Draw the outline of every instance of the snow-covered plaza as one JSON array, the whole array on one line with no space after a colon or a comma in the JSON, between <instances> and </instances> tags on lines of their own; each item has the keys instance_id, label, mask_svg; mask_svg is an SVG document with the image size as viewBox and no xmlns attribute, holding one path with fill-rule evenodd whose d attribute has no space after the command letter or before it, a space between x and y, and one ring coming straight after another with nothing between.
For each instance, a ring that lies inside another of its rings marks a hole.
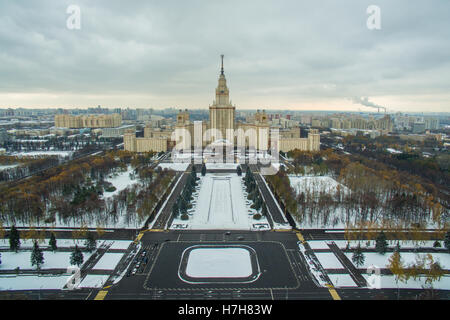
<instances>
[{"instance_id":1,"label":"snow-covered plaza","mask_svg":"<svg viewBox=\"0 0 450 320\"><path fill-rule=\"evenodd\" d=\"M247 199L244 184L242 178L235 173L208 173L204 176L201 176L197 187L193 194L194 198L192 202L193 207L188 212L190 219L186 221L176 217L172 224L172 229L177 229L183 226L183 229L211 229L252 230L254 224L268 223L264 216L259 220L253 219L253 215L258 212L251 208L251 201Z\"/></svg>"}]
</instances>

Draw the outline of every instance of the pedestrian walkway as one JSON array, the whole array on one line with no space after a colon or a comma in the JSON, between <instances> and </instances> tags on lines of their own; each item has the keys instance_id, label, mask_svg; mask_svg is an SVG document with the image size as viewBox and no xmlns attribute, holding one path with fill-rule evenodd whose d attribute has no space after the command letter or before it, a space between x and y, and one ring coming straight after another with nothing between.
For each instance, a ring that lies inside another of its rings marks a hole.
<instances>
[{"instance_id":1,"label":"pedestrian walkway","mask_svg":"<svg viewBox=\"0 0 450 320\"><path fill-rule=\"evenodd\" d=\"M336 244L334 241L332 243L328 243L328 245L331 250L335 255L340 262L349 273L354 282L356 283L358 287L367 287L367 283L365 278L364 278L360 272L353 264Z\"/></svg>"}]
</instances>

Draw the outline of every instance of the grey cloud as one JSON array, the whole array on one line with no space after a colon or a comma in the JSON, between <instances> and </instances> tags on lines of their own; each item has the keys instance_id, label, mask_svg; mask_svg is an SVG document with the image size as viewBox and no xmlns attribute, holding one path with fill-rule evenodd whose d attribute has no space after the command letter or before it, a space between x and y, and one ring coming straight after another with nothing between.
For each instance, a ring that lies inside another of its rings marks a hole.
<instances>
[{"instance_id":1,"label":"grey cloud","mask_svg":"<svg viewBox=\"0 0 450 320\"><path fill-rule=\"evenodd\" d=\"M207 106L212 97L219 68L219 54L225 53L225 69L234 103L248 107L247 102L263 104L267 101L287 100L294 104L302 99L347 99L354 96L369 96L376 101L376 96L396 96L414 100L414 95L434 94L443 96L440 111L445 111L450 83L449 42L450 24L447 14L450 4L447 0L436 0L421 2L377 0L382 16L382 30L372 32L366 28L366 9L373 1L348 0L338 1L201 1L113 1L62 0L20 1L2 1L0 5L0 94L16 92L70 94L72 100L68 104L77 105L76 95L112 95L149 96L147 100L129 102L141 106L179 101L190 105ZM66 28L66 9L69 4L79 4L82 16L82 29L74 32Z\"/></svg>"}]
</instances>

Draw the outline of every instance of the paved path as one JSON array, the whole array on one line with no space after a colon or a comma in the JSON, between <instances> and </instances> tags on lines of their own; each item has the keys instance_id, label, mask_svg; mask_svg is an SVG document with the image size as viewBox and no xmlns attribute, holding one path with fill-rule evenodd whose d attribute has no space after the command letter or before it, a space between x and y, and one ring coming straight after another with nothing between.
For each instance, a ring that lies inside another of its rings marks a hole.
<instances>
[{"instance_id":1,"label":"paved path","mask_svg":"<svg viewBox=\"0 0 450 320\"><path fill-rule=\"evenodd\" d=\"M367 283L365 279L360 272L340 249L336 244L334 241L332 243L328 243L328 245L331 250L344 267L346 269L347 269L350 275L354 281L358 286L359 287L367 287Z\"/></svg>"},{"instance_id":2,"label":"paved path","mask_svg":"<svg viewBox=\"0 0 450 320\"><path fill-rule=\"evenodd\" d=\"M275 199L269 189L258 171L258 167L255 165L250 165L250 168L254 174L255 180L261 192L264 201L267 207L269 214L267 217L273 229L274 222L278 224L287 224L287 220L284 217L284 215L277 204Z\"/></svg>"},{"instance_id":3,"label":"paved path","mask_svg":"<svg viewBox=\"0 0 450 320\"><path fill-rule=\"evenodd\" d=\"M173 191L170 195L169 198L162 209L160 213L156 219L157 219L153 225L152 229L165 229L169 227L167 224L172 215L172 209L174 204L175 204L183 190L188 178L189 173L191 170L192 164L188 167L186 172L177 174L175 178L177 182L181 174L181 179L178 183Z\"/></svg>"}]
</instances>

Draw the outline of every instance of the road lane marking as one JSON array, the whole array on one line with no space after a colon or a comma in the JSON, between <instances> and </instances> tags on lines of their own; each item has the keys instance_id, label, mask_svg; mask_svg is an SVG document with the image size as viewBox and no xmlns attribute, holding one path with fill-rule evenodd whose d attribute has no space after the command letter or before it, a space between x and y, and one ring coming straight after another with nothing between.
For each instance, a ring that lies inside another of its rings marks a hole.
<instances>
[{"instance_id":1,"label":"road lane marking","mask_svg":"<svg viewBox=\"0 0 450 320\"><path fill-rule=\"evenodd\" d=\"M296 232L296 235L299 240L303 243L305 242L304 238L300 232Z\"/></svg>"},{"instance_id":2,"label":"road lane marking","mask_svg":"<svg viewBox=\"0 0 450 320\"><path fill-rule=\"evenodd\" d=\"M107 295L108 291L104 290L100 290L102 291L99 291L97 295L94 299L95 300L104 300L105 296Z\"/></svg>"},{"instance_id":3,"label":"road lane marking","mask_svg":"<svg viewBox=\"0 0 450 320\"><path fill-rule=\"evenodd\" d=\"M330 285L327 285L329 291L331 295L334 300L341 300L341 298L338 294L334 287Z\"/></svg>"},{"instance_id":4,"label":"road lane marking","mask_svg":"<svg viewBox=\"0 0 450 320\"><path fill-rule=\"evenodd\" d=\"M136 243L138 243L140 241L144 234L144 232L140 232L139 234L134 241Z\"/></svg>"}]
</instances>

